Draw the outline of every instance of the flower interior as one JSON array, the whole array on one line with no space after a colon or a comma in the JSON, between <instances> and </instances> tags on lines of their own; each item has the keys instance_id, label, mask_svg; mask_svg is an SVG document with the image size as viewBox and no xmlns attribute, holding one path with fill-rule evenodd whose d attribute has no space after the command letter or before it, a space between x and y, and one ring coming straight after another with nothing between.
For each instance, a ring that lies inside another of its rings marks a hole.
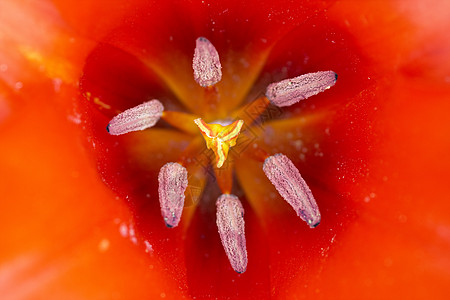
<instances>
[{"instance_id":1,"label":"flower interior","mask_svg":"<svg viewBox=\"0 0 450 300\"><path fill-rule=\"evenodd\" d=\"M232 163L224 167L230 149L240 142L239 138L241 131L244 135L251 131L254 124L265 111L267 106L272 105L279 107L289 106L329 89L336 83L337 75L334 71L321 71L305 74L268 85L265 95L255 100L246 106L237 109L237 113L230 112L231 124L225 120L207 123L199 116L164 109L164 106L157 98L128 109L113 117L107 126L107 131L112 135L120 135L132 132L151 129L161 118L178 129L193 134L192 122L196 124L206 143L207 148L213 151L215 158L212 168L222 194L217 200L217 225L222 244L233 269L239 273L245 272L248 264L245 234L244 210L238 197L232 194L234 168ZM256 143L250 143L238 155L260 162L265 174L281 195L292 207L300 218L313 228L319 224L321 217L318 206L310 189L291 160L286 155L279 153L270 153ZM193 141L179 157L177 161L167 163L159 170L159 198L162 216L167 226L172 228L178 225L182 216L189 174L188 169L191 164L199 164L203 154L203 145L197 141L199 137L193 137ZM200 36L196 41L192 66L196 83L205 89L205 93L215 102L220 102L218 88L214 86L221 80L222 74L219 53L210 41ZM227 170L222 174L217 171L223 167ZM249 110L254 113L245 115Z\"/></svg>"},{"instance_id":2,"label":"flower interior","mask_svg":"<svg viewBox=\"0 0 450 300\"><path fill-rule=\"evenodd\" d=\"M310 19L295 31L241 32L237 29L211 33L193 28L183 34L176 28L166 28L164 34L156 34L152 21L144 15L135 23L122 25L103 39L87 57L80 83L80 110L86 131L86 146L91 151L102 181L129 207L132 218L117 221L119 226L134 229L136 247L145 251L150 243L153 257L161 260L171 277L187 276L190 291L195 295L203 295L224 287L239 286L250 293L270 279L282 282L292 276L309 276L301 270L312 270L321 260L323 249L327 249L352 220L355 207L348 198L348 187L359 177L360 161L365 160L366 151L357 151L371 142L360 138L347 143L349 133L359 136L363 126L348 127L348 109L355 115L366 117L357 110L365 107L359 96L369 83L364 59L346 32L330 21L322 22L319 16ZM236 226L225 226L226 213ZM335 72L339 74L339 83L333 86L336 81ZM218 198L226 199L218 206ZM115 135L132 129L138 130Z\"/></svg>"}]
</instances>

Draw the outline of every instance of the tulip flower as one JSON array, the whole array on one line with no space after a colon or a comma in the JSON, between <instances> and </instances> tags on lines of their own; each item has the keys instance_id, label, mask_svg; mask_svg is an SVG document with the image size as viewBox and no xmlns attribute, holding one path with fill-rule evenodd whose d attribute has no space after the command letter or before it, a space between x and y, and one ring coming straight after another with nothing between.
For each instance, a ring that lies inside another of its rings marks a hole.
<instances>
[{"instance_id":1,"label":"tulip flower","mask_svg":"<svg viewBox=\"0 0 450 300\"><path fill-rule=\"evenodd\" d=\"M421 0L343 1L119 1L5 0L0 3L0 190L3 195L1 202L0 293L2 299L244 299L445 298L449 292L450 225L447 181L449 177L450 126L445 122L450 106L450 44L448 37L450 3L440 0L425 4Z\"/></svg>"}]
</instances>

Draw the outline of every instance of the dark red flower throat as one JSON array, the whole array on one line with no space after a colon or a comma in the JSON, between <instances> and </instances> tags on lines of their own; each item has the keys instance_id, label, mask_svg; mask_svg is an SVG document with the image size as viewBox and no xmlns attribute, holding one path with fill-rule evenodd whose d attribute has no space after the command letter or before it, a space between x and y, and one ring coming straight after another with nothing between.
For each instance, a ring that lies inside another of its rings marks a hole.
<instances>
[{"instance_id":1,"label":"dark red flower throat","mask_svg":"<svg viewBox=\"0 0 450 300\"><path fill-rule=\"evenodd\" d=\"M215 287L221 268L230 268L220 246L217 232L215 203L221 194L236 195L245 210L245 228L249 258L249 268L245 274L255 283L268 281L269 261L273 272L283 269L286 274L297 274L301 269L313 266L322 249L329 247L338 233L352 218L353 210L345 201L346 196L340 185L358 179L360 164L368 153L357 149L365 149L370 140L352 140L348 137L349 111L356 113L366 104L356 95L370 85L366 73L367 68L352 41L344 31L325 19L323 15L309 18L292 32L288 26L278 25L279 31L258 32L248 41L248 34L224 27L208 36L216 47L222 63L223 78L217 85L217 95L195 83L191 65L197 35L195 31L181 34L175 29L165 29L166 36L154 32L153 26L156 21L137 17L135 24L124 24L93 51L87 60L81 85L86 116L89 121L87 140L94 151L99 171L106 184L129 204L135 215L134 220L121 220L134 225L139 244L150 243L155 254L165 261L171 261L169 269L177 275L179 266L187 265L187 278L192 284L191 289L196 290L197 282L215 282L210 285ZM178 162L192 145L192 140L203 134L192 121L195 134L190 126L173 130L173 120L179 118L185 124L190 115L175 113L182 112L201 117L207 124L216 121L234 121L240 112L265 93L267 85L284 79L324 70L332 70L339 74L339 84L327 92L293 105L287 109L275 109L269 105L269 115L259 111L259 119L246 122L235 147L239 148L241 138L247 142L245 147L256 145L258 151L250 151L245 155L231 147L223 168L208 167L201 159L211 159L211 150L206 149L205 140L200 139L201 152L191 156L202 155L191 168L186 168L190 181L187 187L181 229L162 229L158 190L158 176L162 167L169 162ZM312 232L297 220L290 207L282 203L271 181L282 190L283 183L267 174L291 173L298 169L310 187L320 209L323 223ZM106 132L105 127L117 114L156 98L172 116L163 118L150 129L114 137ZM260 159L264 153L271 157L282 152L292 163L288 163L284 157L278 157L265 174ZM347 177L337 178L335 170L338 162L345 165ZM353 125L351 129L355 137L363 129ZM225 26L223 17L217 16L218 26ZM184 20L177 20L179 28L185 28ZM147 36L153 35L158 39L150 42ZM261 245L267 244L271 249L261 250ZM289 266L292 260L297 262L297 268ZM223 207L233 211L231 202ZM240 284L225 280L229 286ZM370 116L358 118L361 123ZM348 160L348 152L355 156Z\"/></svg>"}]
</instances>

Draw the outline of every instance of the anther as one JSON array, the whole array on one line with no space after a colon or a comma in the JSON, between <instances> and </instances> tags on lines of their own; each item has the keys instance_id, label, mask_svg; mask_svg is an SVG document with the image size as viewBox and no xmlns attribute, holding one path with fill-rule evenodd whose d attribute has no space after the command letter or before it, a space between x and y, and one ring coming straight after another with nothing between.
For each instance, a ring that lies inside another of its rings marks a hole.
<instances>
[{"instance_id":1,"label":"anther","mask_svg":"<svg viewBox=\"0 0 450 300\"><path fill-rule=\"evenodd\" d=\"M283 80L279 82L270 84L267 88L266 93L267 98L275 105L279 107L289 106L315 95L328 89L336 84L337 74L332 71L322 71L318 72L305 74L294 78Z\"/></svg>"},{"instance_id":2,"label":"anther","mask_svg":"<svg viewBox=\"0 0 450 300\"><path fill-rule=\"evenodd\" d=\"M171 162L164 165L160 170L158 178L159 184L159 199L161 208L161 212L165 222L168 227L176 227L179 223L184 205L185 196L184 194L187 187L188 186L187 171L183 166L178 163Z\"/></svg>"},{"instance_id":3,"label":"anther","mask_svg":"<svg viewBox=\"0 0 450 300\"><path fill-rule=\"evenodd\" d=\"M218 52L213 45L209 40L203 37L199 37L196 41L196 47L194 53L193 61L194 79L200 86L205 87L211 86L215 84L221 80L222 75L221 68L221 64L219 58Z\"/></svg>"},{"instance_id":4,"label":"anther","mask_svg":"<svg viewBox=\"0 0 450 300\"><path fill-rule=\"evenodd\" d=\"M128 109L114 117L110 122L107 127L107 131L112 135L119 135L134 131L144 130L151 127L155 125L160 118L163 112L164 108L161 102L155 99L144 103L132 108Z\"/></svg>"},{"instance_id":5,"label":"anther","mask_svg":"<svg viewBox=\"0 0 450 300\"><path fill-rule=\"evenodd\" d=\"M247 256L245 233L244 210L240 201L235 195L229 194L223 194L218 199L216 203L217 209L217 217L216 221L219 233L224 249L232 267L236 272L241 273L246 271L248 261Z\"/></svg>"},{"instance_id":6,"label":"anther","mask_svg":"<svg viewBox=\"0 0 450 300\"><path fill-rule=\"evenodd\" d=\"M264 161L263 169L266 175L275 187L279 193L294 209L299 217L306 222L312 229L320 223L321 217L318 206L309 187L301 176L299 170L297 169L289 158L282 154L276 154L269 157Z\"/></svg>"}]
</instances>

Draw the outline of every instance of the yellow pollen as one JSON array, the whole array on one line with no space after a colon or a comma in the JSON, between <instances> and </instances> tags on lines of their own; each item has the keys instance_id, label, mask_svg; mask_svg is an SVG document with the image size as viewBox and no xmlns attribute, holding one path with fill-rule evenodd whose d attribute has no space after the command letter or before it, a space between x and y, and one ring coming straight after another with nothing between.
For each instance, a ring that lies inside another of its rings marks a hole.
<instances>
[{"instance_id":1,"label":"yellow pollen","mask_svg":"<svg viewBox=\"0 0 450 300\"><path fill-rule=\"evenodd\" d=\"M229 148L235 145L239 134L244 122L243 120L237 120L231 124L224 126L217 124L207 124L200 118L194 120L201 132L206 142L208 149L212 149L215 154L216 158L216 163L218 168L222 167L222 166L226 159L228 154Z\"/></svg>"}]
</instances>

